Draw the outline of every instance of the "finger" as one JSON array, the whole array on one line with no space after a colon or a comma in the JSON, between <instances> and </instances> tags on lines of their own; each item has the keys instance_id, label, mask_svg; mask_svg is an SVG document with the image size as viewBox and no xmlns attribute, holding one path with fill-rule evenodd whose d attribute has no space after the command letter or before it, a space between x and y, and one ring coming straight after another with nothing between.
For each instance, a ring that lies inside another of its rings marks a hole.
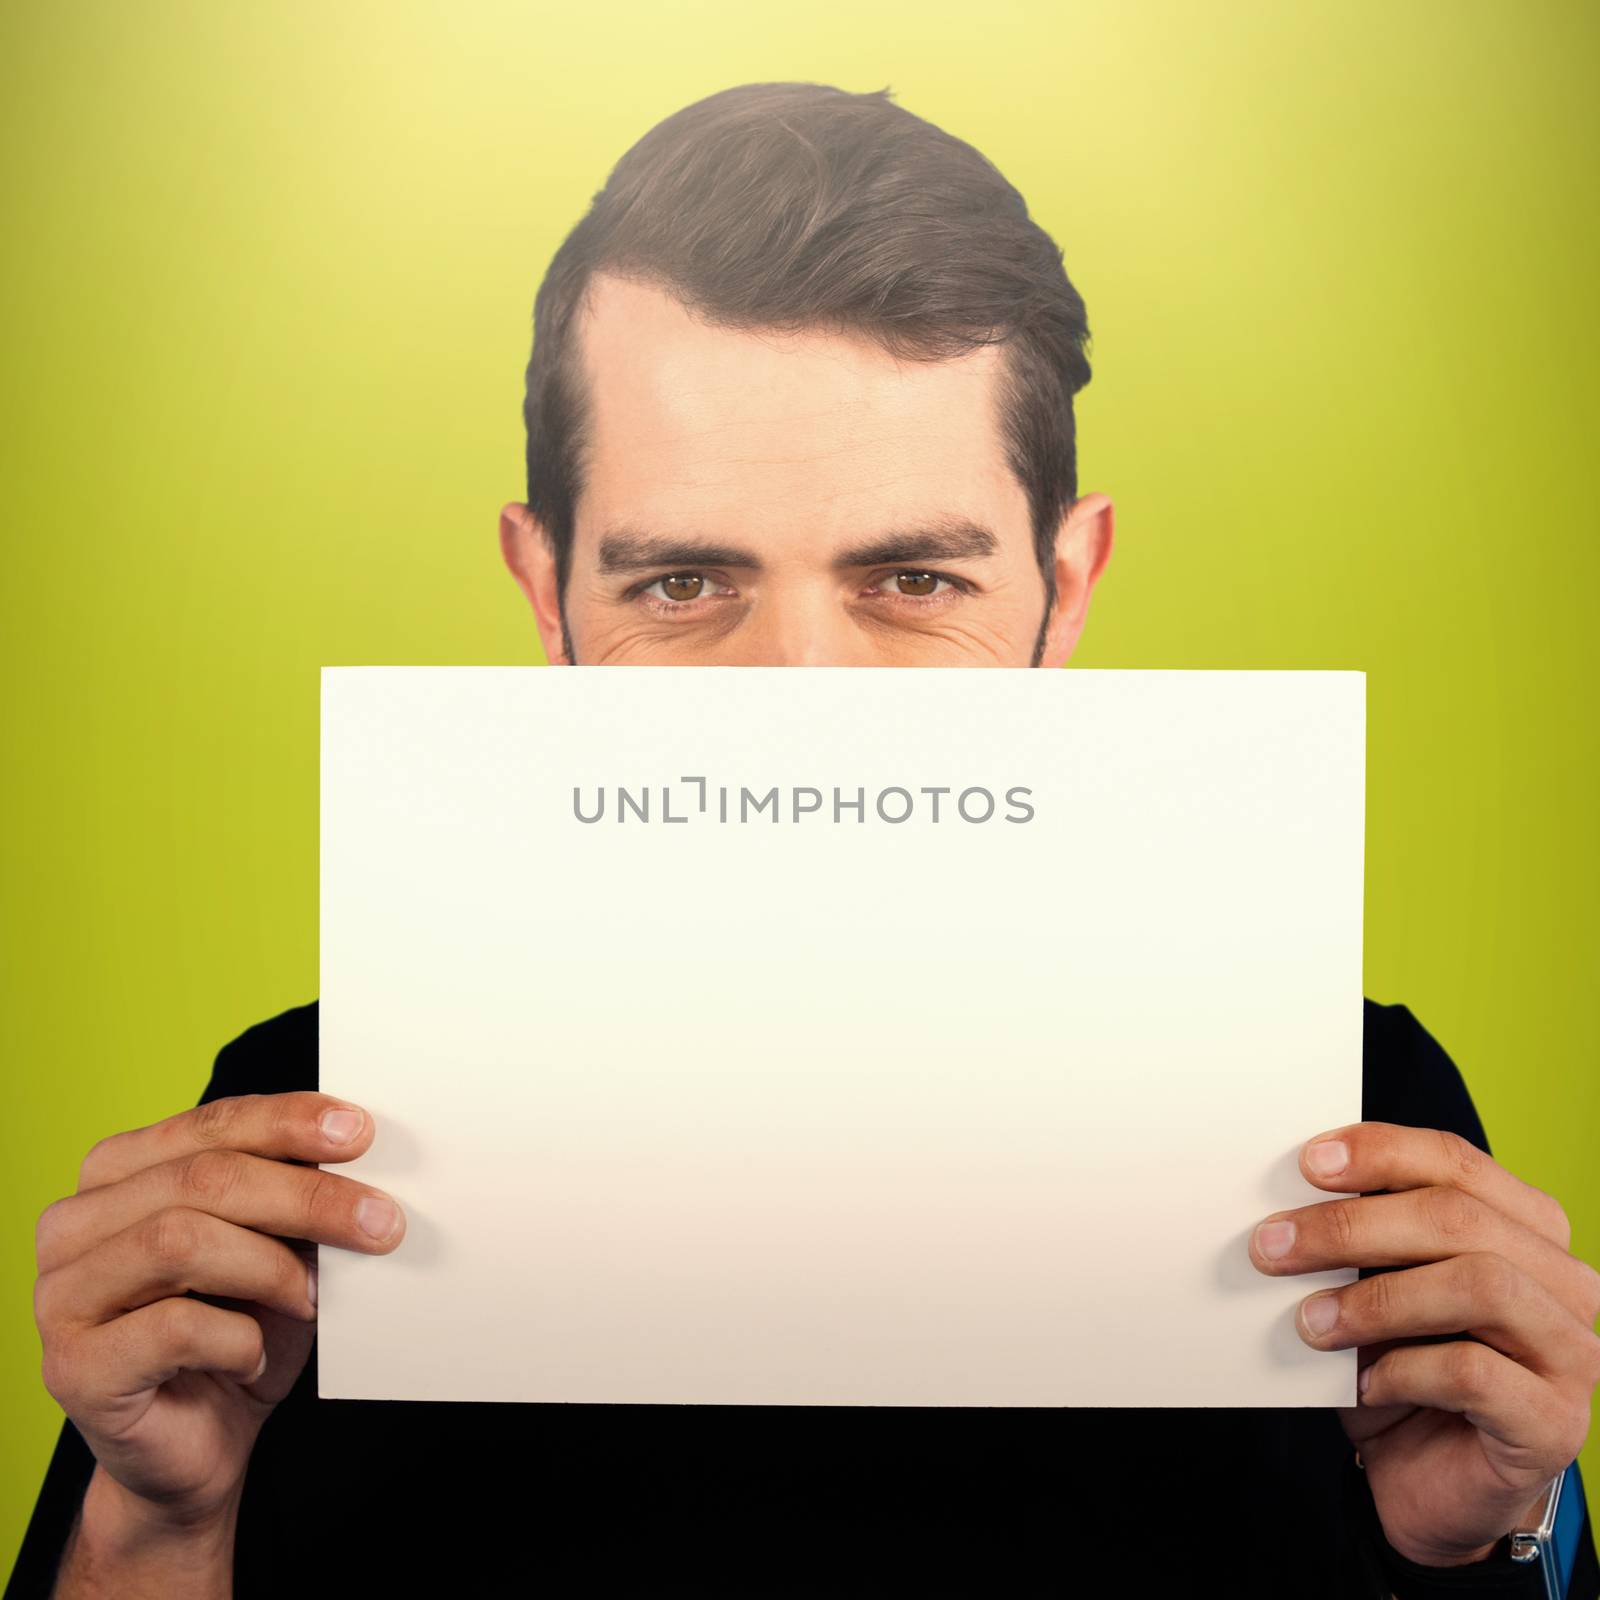
<instances>
[{"instance_id":1,"label":"finger","mask_svg":"<svg viewBox=\"0 0 1600 1600\"><path fill-rule=\"evenodd\" d=\"M1444 1261L1380 1274L1306 1298L1299 1307L1297 1321L1303 1340L1321 1350L1365 1346L1389 1339L1430 1335L1467 1334L1549 1380L1582 1378L1588 1388L1600 1379L1600 1340L1541 1284L1503 1257L1490 1252L1472 1252Z\"/></svg>"},{"instance_id":2,"label":"finger","mask_svg":"<svg viewBox=\"0 0 1600 1600\"><path fill-rule=\"evenodd\" d=\"M1528 1455L1552 1473L1572 1459L1583 1443L1589 1421L1587 1397L1578 1403L1507 1356L1471 1339L1432 1344L1416 1344L1392 1349L1361 1371L1361 1407L1413 1404L1459 1414L1482 1432Z\"/></svg>"},{"instance_id":3,"label":"finger","mask_svg":"<svg viewBox=\"0 0 1600 1600\"><path fill-rule=\"evenodd\" d=\"M1449 1185L1471 1195L1566 1250L1570 1247L1572 1225L1556 1198L1515 1176L1469 1140L1452 1131L1379 1122L1362 1122L1319 1135L1301 1148L1300 1167L1307 1180L1320 1188L1367 1193Z\"/></svg>"},{"instance_id":4,"label":"finger","mask_svg":"<svg viewBox=\"0 0 1600 1600\"><path fill-rule=\"evenodd\" d=\"M154 1212L35 1281L35 1307L40 1329L96 1325L163 1298L194 1292L257 1303L307 1322L316 1316L312 1277L304 1259L285 1243L193 1208L175 1206Z\"/></svg>"},{"instance_id":5,"label":"finger","mask_svg":"<svg viewBox=\"0 0 1600 1600\"><path fill-rule=\"evenodd\" d=\"M186 1370L214 1372L246 1385L264 1371L265 1345L261 1325L248 1313L220 1308L190 1297L163 1299L47 1347L44 1385L69 1414L100 1411L161 1385Z\"/></svg>"},{"instance_id":6,"label":"finger","mask_svg":"<svg viewBox=\"0 0 1600 1600\"><path fill-rule=\"evenodd\" d=\"M404 1238L404 1216L398 1204L384 1192L345 1175L226 1149L211 1149L138 1171L121 1181L58 1201L42 1216L35 1236L41 1272L50 1270L148 1216L174 1206L205 1211L228 1222L266 1233L370 1253L387 1253Z\"/></svg>"},{"instance_id":7,"label":"finger","mask_svg":"<svg viewBox=\"0 0 1600 1600\"><path fill-rule=\"evenodd\" d=\"M274 1159L313 1162L336 1162L352 1159L370 1146L374 1121L362 1108L318 1091L296 1091L282 1094L254 1094L229 1097L201 1104L145 1127L118 1133L100 1141L89 1151L80 1168L78 1193L119 1181L143 1169L211 1149L235 1149Z\"/></svg>"},{"instance_id":8,"label":"finger","mask_svg":"<svg viewBox=\"0 0 1600 1600\"><path fill-rule=\"evenodd\" d=\"M1541 1283L1588 1326L1600 1310L1600 1272L1476 1197L1452 1187L1431 1187L1386 1194L1347 1197L1273 1214L1256 1227L1250 1238L1249 1255L1256 1269L1275 1276L1350 1266L1373 1268L1412 1266L1485 1250L1502 1255Z\"/></svg>"},{"instance_id":9,"label":"finger","mask_svg":"<svg viewBox=\"0 0 1600 1600\"><path fill-rule=\"evenodd\" d=\"M246 1385L250 1394L268 1404L276 1404L291 1391L306 1363L315 1341L317 1325L297 1317L289 1317L255 1303L197 1294L196 1299L225 1309L246 1312L256 1320L262 1329L268 1360L263 1375Z\"/></svg>"}]
</instances>

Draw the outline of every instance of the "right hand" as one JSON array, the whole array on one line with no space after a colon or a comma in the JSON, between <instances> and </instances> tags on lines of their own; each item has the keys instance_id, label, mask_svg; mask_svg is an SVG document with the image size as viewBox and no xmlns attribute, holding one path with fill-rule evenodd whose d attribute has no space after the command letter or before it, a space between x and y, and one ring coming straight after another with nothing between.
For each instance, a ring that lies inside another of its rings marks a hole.
<instances>
[{"instance_id":1,"label":"right hand","mask_svg":"<svg viewBox=\"0 0 1600 1600\"><path fill-rule=\"evenodd\" d=\"M306 1163L350 1161L370 1147L375 1127L366 1111L323 1093L305 1091L220 1099L96 1143L82 1164L76 1193L47 1206L36 1227L35 1317L43 1339L43 1383L81 1432L100 1466L152 1519L193 1526L224 1517L236 1500L259 1428L302 1371L314 1340L316 1311L314 1244L385 1255L399 1245L406 1224L399 1206L380 1190Z\"/></svg>"}]
</instances>

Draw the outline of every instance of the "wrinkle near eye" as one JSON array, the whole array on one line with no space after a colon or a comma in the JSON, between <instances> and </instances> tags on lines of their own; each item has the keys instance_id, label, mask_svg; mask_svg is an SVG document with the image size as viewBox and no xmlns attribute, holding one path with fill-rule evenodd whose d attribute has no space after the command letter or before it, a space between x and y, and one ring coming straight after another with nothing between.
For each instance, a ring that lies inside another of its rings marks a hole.
<instances>
[{"instance_id":1,"label":"wrinkle near eye","mask_svg":"<svg viewBox=\"0 0 1600 1600\"><path fill-rule=\"evenodd\" d=\"M928 602L909 599L884 606L863 605L858 612L862 628L881 638L891 650L903 645L907 648L946 647L999 659L1006 654L1006 632L1004 616L985 607L948 606L946 601L962 598L953 591Z\"/></svg>"}]
</instances>

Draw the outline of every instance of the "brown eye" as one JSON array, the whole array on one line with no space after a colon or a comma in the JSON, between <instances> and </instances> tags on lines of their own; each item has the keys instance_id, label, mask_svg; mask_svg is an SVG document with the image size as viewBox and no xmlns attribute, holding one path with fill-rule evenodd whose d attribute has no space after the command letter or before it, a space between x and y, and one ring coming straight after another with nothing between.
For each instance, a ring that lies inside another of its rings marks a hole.
<instances>
[{"instance_id":1,"label":"brown eye","mask_svg":"<svg viewBox=\"0 0 1600 1600\"><path fill-rule=\"evenodd\" d=\"M674 601L691 601L700 597L704 588L705 580L699 574L677 574L668 576L660 580L663 595Z\"/></svg>"},{"instance_id":2,"label":"brown eye","mask_svg":"<svg viewBox=\"0 0 1600 1600\"><path fill-rule=\"evenodd\" d=\"M938 580L934 573L907 571L896 575L897 586L900 593L915 596L924 596L934 594Z\"/></svg>"}]
</instances>

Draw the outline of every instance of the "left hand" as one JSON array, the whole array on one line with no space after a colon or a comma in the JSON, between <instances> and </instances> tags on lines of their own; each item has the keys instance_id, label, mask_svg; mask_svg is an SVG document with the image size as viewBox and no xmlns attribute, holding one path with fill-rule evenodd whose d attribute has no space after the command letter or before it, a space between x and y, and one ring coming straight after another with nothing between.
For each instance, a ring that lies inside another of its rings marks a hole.
<instances>
[{"instance_id":1,"label":"left hand","mask_svg":"<svg viewBox=\"0 0 1600 1600\"><path fill-rule=\"evenodd\" d=\"M1365 1121L1318 1136L1301 1149L1300 1169L1310 1183L1348 1196L1273 1214L1253 1232L1248 1250L1256 1269L1274 1276L1349 1267L1396 1268L1302 1300L1296 1319L1300 1337L1317 1350L1358 1348L1360 1404L1338 1410L1345 1432L1358 1448L1386 1537L1399 1554L1424 1565L1451 1566L1485 1559L1506 1532L1536 1523L1552 1478L1575 1458L1588 1433L1592 1393L1600 1382L1600 1272L1570 1253L1570 1222L1555 1197L1520 1180L1465 1138L1447 1131ZM1325 1330L1307 1322L1308 1310L1335 1313Z\"/></svg>"}]
</instances>

